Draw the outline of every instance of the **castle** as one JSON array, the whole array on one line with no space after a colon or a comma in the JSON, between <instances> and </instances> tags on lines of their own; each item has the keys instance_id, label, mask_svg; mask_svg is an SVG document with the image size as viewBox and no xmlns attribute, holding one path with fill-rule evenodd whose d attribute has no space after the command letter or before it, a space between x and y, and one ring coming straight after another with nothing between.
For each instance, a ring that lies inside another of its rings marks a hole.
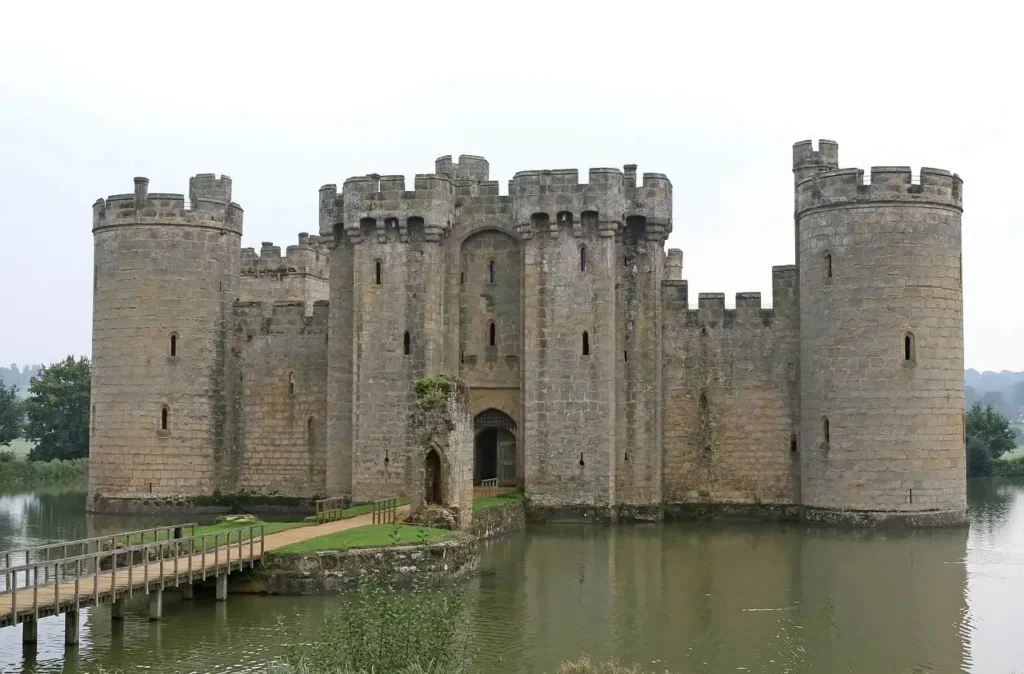
<instances>
[{"instance_id":1,"label":"castle","mask_svg":"<svg viewBox=\"0 0 1024 674\"><path fill-rule=\"evenodd\" d=\"M231 179L203 173L191 179L188 195L149 192L146 178L135 178L135 191L98 200L93 207L95 256L89 509L99 512L191 507L214 495L243 494L268 501L345 495L358 503L397 494L422 461L409 430L414 381L447 372L465 381L473 427L472 480L522 486L537 511L652 517L693 508L758 509L799 514L808 519L935 524L961 523L966 518L961 265L962 181L945 170L890 167L840 169L836 142L794 144L796 264L772 268L772 309L754 292L737 294L732 308L721 293L701 293L691 304L680 250L663 248L673 225L673 185L663 174L595 167L583 183L574 169L518 172L503 195L481 156L440 157L433 173L417 175L410 188L403 176L370 174L319 188L319 235L299 234L297 246L241 248L243 209L231 200Z\"/></svg>"}]
</instances>

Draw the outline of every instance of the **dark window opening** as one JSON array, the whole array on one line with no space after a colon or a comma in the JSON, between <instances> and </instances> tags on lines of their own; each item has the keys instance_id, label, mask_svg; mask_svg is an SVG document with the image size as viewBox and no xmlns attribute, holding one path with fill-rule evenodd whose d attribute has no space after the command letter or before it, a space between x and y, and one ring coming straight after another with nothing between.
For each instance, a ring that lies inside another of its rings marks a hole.
<instances>
[{"instance_id":1,"label":"dark window opening","mask_svg":"<svg viewBox=\"0 0 1024 674\"><path fill-rule=\"evenodd\" d=\"M826 253L824 257L825 266L826 274L827 278L832 278L833 274L832 263L832 257L830 253Z\"/></svg>"},{"instance_id":2,"label":"dark window opening","mask_svg":"<svg viewBox=\"0 0 1024 674\"><path fill-rule=\"evenodd\" d=\"M584 456L582 452L581 451L579 462L580 467L585 465L584 459Z\"/></svg>"},{"instance_id":3,"label":"dark window opening","mask_svg":"<svg viewBox=\"0 0 1024 674\"><path fill-rule=\"evenodd\" d=\"M309 449L314 449L316 439L315 436L314 419L312 416L307 419L307 441Z\"/></svg>"},{"instance_id":4,"label":"dark window opening","mask_svg":"<svg viewBox=\"0 0 1024 674\"><path fill-rule=\"evenodd\" d=\"M293 396L295 392L295 388L294 373L289 373L289 379L288 384L289 396Z\"/></svg>"},{"instance_id":5,"label":"dark window opening","mask_svg":"<svg viewBox=\"0 0 1024 674\"><path fill-rule=\"evenodd\" d=\"M623 352L624 356L624 362L628 362L628 351L625 351Z\"/></svg>"},{"instance_id":6,"label":"dark window opening","mask_svg":"<svg viewBox=\"0 0 1024 674\"><path fill-rule=\"evenodd\" d=\"M582 335L582 356L589 356L590 349L588 332L584 331Z\"/></svg>"},{"instance_id":7,"label":"dark window opening","mask_svg":"<svg viewBox=\"0 0 1024 674\"><path fill-rule=\"evenodd\" d=\"M465 282L465 273L463 272L461 273L460 274L460 284L464 284Z\"/></svg>"},{"instance_id":8,"label":"dark window opening","mask_svg":"<svg viewBox=\"0 0 1024 674\"><path fill-rule=\"evenodd\" d=\"M170 339L170 357L177 357L177 334L171 334Z\"/></svg>"},{"instance_id":9,"label":"dark window opening","mask_svg":"<svg viewBox=\"0 0 1024 674\"><path fill-rule=\"evenodd\" d=\"M627 267L628 267L629 263L628 258L629 257L624 255L623 262L624 260L624 266Z\"/></svg>"},{"instance_id":10,"label":"dark window opening","mask_svg":"<svg viewBox=\"0 0 1024 674\"><path fill-rule=\"evenodd\" d=\"M375 263L375 285L381 285L382 281L382 261L378 260Z\"/></svg>"},{"instance_id":11,"label":"dark window opening","mask_svg":"<svg viewBox=\"0 0 1024 674\"><path fill-rule=\"evenodd\" d=\"M914 335L911 333L907 333L904 337L904 361L909 362L913 362L916 360Z\"/></svg>"},{"instance_id":12,"label":"dark window opening","mask_svg":"<svg viewBox=\"0 0 1024 674\"><path fill-rule=\"evenodd\" d=\"M828 449L830 444L830 425L829 421L827 417L823 417L822 422L822 445L823 449Z\"/></svg>"},{"instance_id":13,"label":"dark window opening","mask_svg":"<svg viewBox=\"0 0 1024 674\"><path fill-rule=\"evenodd\" d=\"M410 355L410 349L411 345L410 336L409 332L405 332L403 338L403 349L404 355Z\"/></svg>"},{"instance_id":14,"label":"dark window opening","mask_svg":"<svg viewBox=\"0 0 1024 674\"><path fill-rule=\"evenodd\" d=\"M494 322L490 322L489 327L489 345L493 347L496 345L496 327Z\"/></svg>"},{"instance_id":15,"label":"dark window opening","mask_svg":"<svg viewBox=\"0 0 1024 674\"><path fill-rule=\"evenodd\" d=\"M794 453L798 451L798 440L796 434L792 434L790 440L790 451Z\"/></svg>"},{"instance_id":16,"label":"dark window opening","mask_svg":"<svg viewBox=\"0 0 1024 674\"><path fill-rule=\"evenodd\" d=\"M587 251L585 246L580 248L580 272L587 272Z\"/></svg>"},{"instance_id":17,"label":"dark window opening","mask_svg":"<svg viewBox=\"0 0 1024 674\"><path fill-rule=\"evenodd\" d=\"M489 283L495 283L496 275L496 266L494 260L490 260L488 264L488 275Z\"/></svg>"},{"instance_id":18,"label":"dark window opening","mask_svg":"<svg viewBox=\"0 0 1024 674\"><path fill-rule=\"evenodd\" d=\"M169 416L169 412L168 407L164 406L161 411L160 429L165 431L168 430Z\"/></svg>"}]
</instances>

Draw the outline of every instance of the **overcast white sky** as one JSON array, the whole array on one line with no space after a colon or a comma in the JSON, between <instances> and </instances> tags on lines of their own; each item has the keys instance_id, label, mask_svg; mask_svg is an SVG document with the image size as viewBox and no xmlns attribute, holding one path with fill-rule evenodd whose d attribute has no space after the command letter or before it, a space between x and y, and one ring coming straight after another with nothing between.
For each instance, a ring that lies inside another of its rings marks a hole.
<instances>
[{"instance_id":1,"label":"overcast white sky","mask_svg":"<svg viewBox=\"0 0 1024 674\"><path fill-rule=\"evenodd\" d=\"M1016 155L1024 148L1020 93L1020 18L986 3L816 2L533 2L336 2L321 5L294 1L263 10L255 3L4 3L0 8L0 235L4 250L0 272L0 363L49 361L91 351L91 204L96 198L131 191L133 175L149 176L152 191L187 192L188 176L202 171L229 174L245 214L244 245L293 244L299 231L317 231L317 188L352 175L431 172L437 155L484 154L503 189L517 170L638 164L639 170L667 173L675 186L674 230L668 246L683 248L690 293L760 291L770 299L772 265L793 263L791 143L808 138L838 140L842 166L923 165L958 171L965 180L964 269L966 364L981 369L1024 369L1023 312L1013 299L1020 284L1024 218L1016 205L1021 178Z\"/></svg>"}]
</instances>

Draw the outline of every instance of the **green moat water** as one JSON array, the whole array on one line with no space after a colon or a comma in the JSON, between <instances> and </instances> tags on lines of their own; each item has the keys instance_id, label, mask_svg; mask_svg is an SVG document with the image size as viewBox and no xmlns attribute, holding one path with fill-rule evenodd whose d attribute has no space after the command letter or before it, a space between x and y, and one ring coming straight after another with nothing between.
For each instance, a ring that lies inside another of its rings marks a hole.
<instances>
[{"instance_id":1,"label":"green moat water","mask_svg":"<svg viewBox=\"0 0 1024 674\"><path fill-rule=\"evenodd\" d=\"M978 480L970 484L970 528L893 533L776 524L544 525L485 545L481 575L469 581L480 671L499 674L551 672L557 663L586 652L683 674L700 672L881 673L957 672L992 673L1024 672L1024 648L1019 617L1024 609L1024 481ZM278 617L314 633L320 618L339 603L338 598L232 596L222 605L203 595L191 603L165 596L164 621L152 623L146 617L144 598L136 598L123 624L113 625L107 607L83 612L80 647L64 656L62 617L41 620L35 659L24 655L19 627L0 630L0 671L93 672L100 667L128 672L255 672L283 646ZM144 526L153 522L121 518L85 518L83 493L35 493L0 495L0 549Z\"/></svg>"}]
</instances>

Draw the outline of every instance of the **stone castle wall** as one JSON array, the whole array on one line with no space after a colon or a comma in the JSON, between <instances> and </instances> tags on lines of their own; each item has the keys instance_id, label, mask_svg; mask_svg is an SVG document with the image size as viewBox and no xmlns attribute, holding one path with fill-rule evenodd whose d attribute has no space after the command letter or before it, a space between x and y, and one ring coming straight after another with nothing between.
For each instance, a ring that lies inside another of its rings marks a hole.
<instances>
[{"instance_id":1,"label":"stone castle wall","mask_svg":"<svg viewBox=\"0 0 1024 674\"><path fill-rule=\"evenodd\" d=\"M264 241L258 255L254 248L241 248L241 277L236 298L243 302L303 302L310 314L315 302L329 300L329 257L327 249L321 244L319 236L312 236L300 232L297 245L287 247L286 254L282 257L280 247Z\"/></svg>"},{"instance_id":2,"label":"stone castle wall","mask_svg":"<svg viewBox=\"0 0 1024 674\"><path fill-rule=\"evenodd\" d=\"M193 179L190 210L181 195L148 195L143 183L134 195L116 195L94 206L96 265L91 498L104 494L234 491L295 496L342 495L360 502L398 494L424 466L410 423L416 380L450 372L466 382L469 414L505 426L503 467L515 435L516 471L535 509L657 517L662 504L712 504L838 510L860 519L906 514L940 523L962 517L965 502L960 265L961 180L945 171L924 168L918 181L903 167L875 168L868 183L857 169L839 170L837 145L823 140L818 151L806 142L794 146L796 265L772 268L774 307L761 307L760 293L739 293L732 309L721 294L702 294L692 308L682 276L682 251L663 249L672 227L672 185L660 174L597 167L582 184L576 170L520 171L502 196L483 157L439 158L433 174L417 174L409 191L403 176L369 174L320 189L319 236L300 235L297 246L240 249L241 209L230 202L230 180L201 175ZM172 358L164 352L172 331L183 349ZM170 410L171 428L154 429L164 405Z\"/></svg>"},{"instance_id":3,"label":"stone castle wall","mask_svg":"<svg viewBox=\"0 0 1024 674\"><path fill-rule=\"evenodd\" d=\"M808 142L794 147L800 266L801 382L804 409L801 430L803 504L817 508L896 513L931 513L940 518L964 519L966 507L961 259L962 182L947 171L923 168L916 180L909 167L873 167L868 182L860 169L835 169L837 148L825 144L815 153Z\"/></svg>"},{"instance_id":4,"label":"stone castle wall","mask_svg":"<svg viewBox=\"0 0 1024 674\"><path fill-rule=\"evenodd\" d=\"M230 352L239 374L239 393L237 399L240 418L235 443L234 481L226 487L233 492L277 493L290 496L319 497L326 495L326 399L328 307L326 302L315 303L309 316L303 302L249 303L239 302L234 305L234 325Z\"/></svg>"},{"instance_id":5,"label":"stone castle wall","mask_svg":"<svg viewBox=\"0 0 1024 674\"><path fill-rule=\"evenodd\" d=\"M700 294L697 309L689 309L686 281L667 280L663 289L664 500L669 503L792 504L799 501L799 456L796 441L795 405L790 391L796 380L796 361L799 345L794 328L795 297L785 291L795 283L795 269L778 269L774 277L776 308L762 310L759 293L737 294L735 309L726 310L723 294Z\"/></svg>"},{"instance_id":6,"label":"stone castle wall","mask_svg":"<svg viewBox=\"0 0 1024 674\"><path fill-rule=\"evenodd\" d=\"M90 429L90 505L105 497L211 492L219 480L224 450L224 348L231 303L238 281L242 209L230 201L230 178L201 175L191 178L189 209L183 194L149 193L146 178L136 178L134 194L115 195L95 203L93 210L94 257L93 342Z\"/></svg>"}]
</instances>

